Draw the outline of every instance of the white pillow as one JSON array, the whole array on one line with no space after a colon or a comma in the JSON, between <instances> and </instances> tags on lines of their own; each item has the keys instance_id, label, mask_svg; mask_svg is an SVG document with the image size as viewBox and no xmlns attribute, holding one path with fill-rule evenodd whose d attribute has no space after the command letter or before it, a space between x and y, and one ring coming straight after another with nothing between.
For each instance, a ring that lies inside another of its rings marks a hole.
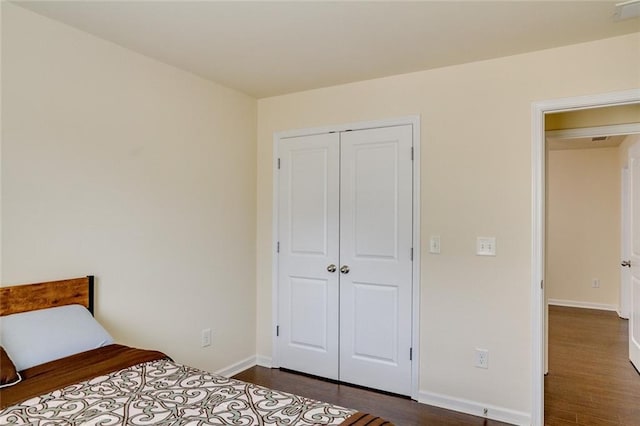
<instances>
[{"instance_id":1,"label":"white pillow","mask_svg":"<svg viewBox=\"0 0 640 426\"><path fill-rule=\"evenodd\" d=\"M9 315L0 318L0 343L14 362L17 372L28 368L71 355L111 344L114 340L103 327L97 322L86 308L80 305L70 305Z\"/></svg>"}]
</instances>

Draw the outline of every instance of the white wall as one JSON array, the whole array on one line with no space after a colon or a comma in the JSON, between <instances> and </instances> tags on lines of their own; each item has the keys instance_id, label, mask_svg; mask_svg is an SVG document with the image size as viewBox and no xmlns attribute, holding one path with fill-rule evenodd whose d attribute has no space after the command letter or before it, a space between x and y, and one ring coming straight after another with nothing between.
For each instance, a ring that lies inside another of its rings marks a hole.
<instances>
[{"instance_id":1,"label":"white wall","mask_svg":"<svg viewBox=\"0 0 640 426\"><path fill-rule=\"evenodd\" d=\"M258 200L257 209L258 354L271 357L272 321L271 303L272 285L272 138L275 131L420 114L422 135L421 179L422 215L422 271L420 387L424 395L441 395L449 402L472 401L477 407L494 406L520 419L531 412L531 140L531 104L535 101L628 89L640 86L640 33L626 36L521 55L355 83L258 100ZM497 257L479 257L474 254L476 236L497 236ZM489 370L473 368L474 347L489 349ZM442 254L428 255L428 235L441 235Z\"/></svg>"},{"instance_id":2,"label":"white wall","mask_svg":"<svg viewBox=\"0 0 640 426\"><path fill-rule=\"evenodd\" d=\"M618 310L620 275L620 233L621 225L620 196L621 192L619 154L619 148L601 148L597 149L556 150L548 152L547 231L546 295L551 301ZM592 288L592 279L600 280L600 288Z\"/></svg>"},{"instance_id":3,"label":"white wall","mask_svg":"<svg viewBox=\"0 0 640 426\"><path fill-rule=\"evenodd\" d=\"M2 285L9 285L93 274L97 276L97 317L119 341L130 345L161 349L178 361L213 371L255 354L256 100L2 1ZM208 327L214 330L213 347L200 349L200 329Z\"/></svg>"}]
</instances>

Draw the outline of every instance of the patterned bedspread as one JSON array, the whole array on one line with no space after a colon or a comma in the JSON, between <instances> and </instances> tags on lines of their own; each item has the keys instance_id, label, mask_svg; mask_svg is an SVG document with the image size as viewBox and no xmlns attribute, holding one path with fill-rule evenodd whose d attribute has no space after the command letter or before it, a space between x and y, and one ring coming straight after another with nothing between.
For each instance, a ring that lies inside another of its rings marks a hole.
<instances>
[{"instance_id":1,"label":"patterned bedspread","mask_svg":"<svg viewBox=\"0 0 640 426\"><path fill-rule=\"evenodd\" d=\"M258 425L339 425L355 411L330 404L207 373L200 370L175 363L167 359L140 364L69 386L28 400L0 411L0 425L150 425L231 425L235 426Z\"/></svg>"}]
</instances>

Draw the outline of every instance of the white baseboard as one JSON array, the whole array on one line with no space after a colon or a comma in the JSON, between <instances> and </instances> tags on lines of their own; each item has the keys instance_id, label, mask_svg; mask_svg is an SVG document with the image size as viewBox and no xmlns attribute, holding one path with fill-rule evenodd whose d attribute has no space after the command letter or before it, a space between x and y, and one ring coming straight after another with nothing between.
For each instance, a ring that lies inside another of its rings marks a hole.
<instances>
[{"instance_id":1,"label":"white baseboard","mask_svg":"<svg viewBox=\"0 0 640 426\"><path fill-rule=\"evenodd\" d=\"M243 371L256 365L256 356L251 356L247 358L231 365L227 367L217 370L215 373L222 376L230 377Z\"/></svg>"},{"instance_id":2,"label":"white baseboard","mask_svg":"<svg viewBox=\"0 0 640 426\"><path fill-rule=\"evenodd\" d=\"M612 311L618 312L618 306L616 305L595 303L589 302L577 301L557 299L548 299L547 301L549 305L581 308L601 310Z\"/></svg>"},{"instance_id":3,"label":"white baseboard","mask_svg":"<svg viewBox=\"0 0 640 426\"><path fill-rule=\"evenodd\" d=\"M426 391L420 391L418 402L472 415L508 423L520 426L529 426L531 423L531 417L529 413L522 412L469 400L449 396Z\"/></svg>"},{"instance_id":4,"label":"white baseboard","mask_svg":"<svg viewBox=\"0 0 640 426\"><path fill-rule=\"evenodd\" d=\"M259 366L268 368L272 368L272 357L270 357L262 355L257 355L256 358L256 364Z\"/></svg>"}]
</instances>

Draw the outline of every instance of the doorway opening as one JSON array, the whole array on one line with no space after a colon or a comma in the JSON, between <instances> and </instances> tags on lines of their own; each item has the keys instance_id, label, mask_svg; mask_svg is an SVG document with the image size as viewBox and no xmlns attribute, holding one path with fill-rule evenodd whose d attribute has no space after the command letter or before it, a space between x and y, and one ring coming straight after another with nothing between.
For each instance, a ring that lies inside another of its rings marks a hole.
<instances>
[{"instance_id":1,"label":"doorway opening","mask_svg":"<svg viewBox=\"0 0 640 426\"><path fill-rule=\"evenodd\" d=\"M545 334L546 322L546 302L544 285L545 275L546 195L546 160L545 117L550 114L568 111L589 110L598 108L640 103L640 89L630 90L599 95L575 97L533 103L532 110L532 264L531 298L532 304L532 425L539 426L544 425L544 379L546 356Z\"/></svg>"},{"instance_id":2,"label":"doorway opening","mask_svg":"<svg viewBox=\"0 0 640 426\"><path fill-rule=\"evenodd\" d=\"M640 137L640 102L624 105L546 114L545 119L545 252L546 303L553 305L616 311L623 318L628 318L629 293L623 275L628 269L621 269L619 260L628 258L629 229L625 229L625 223L628 219L628 150Z\"/></svg>"},{"instance_id":3,"label":"doorway opening","mask_svg":"<svg viewBox=\"0 0 640 426\"><path fill-rule=\"evenodd\" d=\"M628 270L620 265L623 254L623 205L624 197L622 171L627 165L628 148L640 139L639 130L640 104L624 105L548 114L545 118L546 142L545 282L547 355L545 386L545 422L612 422L616 424L640 415L633 402L640 398L640 380L629 363L629 321L619 318L628 314L629 287L622 279L622 272Z\"/></svg>"}]
</instances>

